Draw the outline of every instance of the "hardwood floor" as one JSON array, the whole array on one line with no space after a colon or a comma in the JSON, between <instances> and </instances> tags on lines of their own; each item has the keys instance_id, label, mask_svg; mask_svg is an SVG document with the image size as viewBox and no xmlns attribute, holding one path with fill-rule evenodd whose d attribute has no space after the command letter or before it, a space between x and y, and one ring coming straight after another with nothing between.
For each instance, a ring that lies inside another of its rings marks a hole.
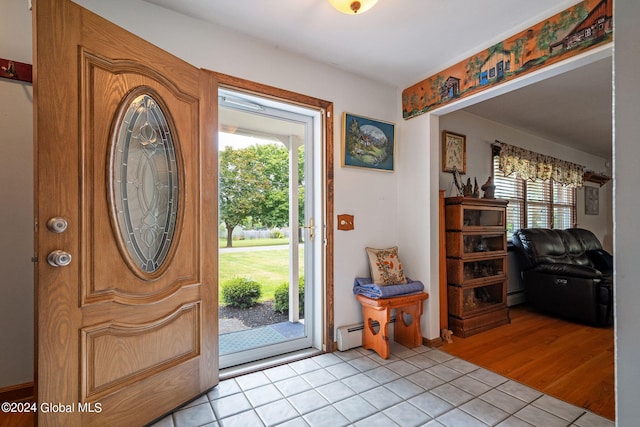
<instances>
[{"instance_id":1,"label":"hardwood floor","mask_svg":"<svg viewBox=\"0 0 640 427\"><path fill-rule=\"evenodd\" d=\"M33 427L35 424L35 413L18 414L20 413L0 413L0 427Z\"/></svg>"},{"instance_id":2,"label":"hardwood floor","mask_svg":"<svg viewBox=\"0 0 640 427\"><path fill-rule=\"evenodd\" d=\"M609 419L614 420L615 416L614 343L614 327L602 328L592 327L541 314L523 305L510 308L511 323L467 338L453 337L454 342L440 347L444 351L550 395L588 410Z\"/></svg>"},{"instance_id":3,"label":"hardwood floor","mask_svg":"<svg viewBox=\"0 0 640 427\"><path fill-rule=\"evenodd\" d=\"M0 402L34 402L34 385L31 381L30 383L20 384L0 389ZM31 427L35 425L35 412L23 412L23 413L4 411L0 411L0 427Z\"/></svg>"}]
</instances>

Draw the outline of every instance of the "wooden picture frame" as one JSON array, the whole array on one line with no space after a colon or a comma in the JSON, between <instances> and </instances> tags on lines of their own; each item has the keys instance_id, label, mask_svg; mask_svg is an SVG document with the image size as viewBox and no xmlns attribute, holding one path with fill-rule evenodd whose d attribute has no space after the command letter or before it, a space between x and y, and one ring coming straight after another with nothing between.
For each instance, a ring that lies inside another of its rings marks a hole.
<instances>
[{"instance_id":1,"label":"wooden picture frame","mask_svg":"<svg viewBox=\"0 0 640 427\"><path fill-rule=\"evenodd\" d=\"M466 136L464 135L444 130L442 133L442 172L453 172L454 168L461 174L466 174Z\"/></svg>"},{"instance_id":2,"label":"wooden picture frame","mask_svg":"<svg viewBox=\"0 0 640 427\"><path fill-rule=\"evenodd\" d=\"M396 144L395 137L395 124L345 112L343 113L342 128L342 166L368 169L389 172L394 172L394 165Z\"/></svg>"},{"instance_id":3,"label":"wooden picture frame","mask_svg":"<svg viewBox=\"0 0 640 427\"><path fill-rule=\"evenodd\" d=\"M585 215L599 215L599 188L591 186L584 186L585 204Z\"/></svg>"}]
</instances>

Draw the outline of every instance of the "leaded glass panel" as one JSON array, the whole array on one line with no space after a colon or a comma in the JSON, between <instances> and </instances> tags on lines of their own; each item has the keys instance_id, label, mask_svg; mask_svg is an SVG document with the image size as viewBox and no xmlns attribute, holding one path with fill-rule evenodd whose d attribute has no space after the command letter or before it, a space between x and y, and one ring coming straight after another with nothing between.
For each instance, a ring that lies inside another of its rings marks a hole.
<instances>
[{"instance_id":1,"label":"leaded glass panel","mask_svg":"<svg viewBox=\"0 0 640 427\"><path fill-rule=\"evenodd\" d=\"M142 94L135 97L121 110L112 161L112 185L117 224L127 251L134 263L145 273L153 273L161 267L167 256L173 241L177 218L179 185L175 147L167 119L158 102L150 94Z\"/></svg>"}]
</instances>

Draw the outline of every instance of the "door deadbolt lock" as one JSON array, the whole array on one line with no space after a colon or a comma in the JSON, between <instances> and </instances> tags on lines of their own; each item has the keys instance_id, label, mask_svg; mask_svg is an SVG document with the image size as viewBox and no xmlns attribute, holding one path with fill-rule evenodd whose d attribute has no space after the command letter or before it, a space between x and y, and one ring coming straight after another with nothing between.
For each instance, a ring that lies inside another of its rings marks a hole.
<instances>
[{"instance_id":1,"label":"door deadbolt lock","mask_svg":"<svg viewBox=\"0 0 640 427\"><path fill-rule=\"evenodd\" d=\"M58 233L62 233L67 230L68 224L67 220L61 217L52 217L54 218L50 218L47 222L47 227L51 232Z\"/></svg>"},{"instance_id":2,"label":"door deadbolt lock","mask_svg":"<svg viewBox=\"0 0 640 427\"><path fill-rule=\"evenodd\" d=\"M68 265L71 263L72 257L70 253L60 250L55 250L48 255L47 260L50 265L54 267L63 267Z\"/></svg>"}]
</instances>

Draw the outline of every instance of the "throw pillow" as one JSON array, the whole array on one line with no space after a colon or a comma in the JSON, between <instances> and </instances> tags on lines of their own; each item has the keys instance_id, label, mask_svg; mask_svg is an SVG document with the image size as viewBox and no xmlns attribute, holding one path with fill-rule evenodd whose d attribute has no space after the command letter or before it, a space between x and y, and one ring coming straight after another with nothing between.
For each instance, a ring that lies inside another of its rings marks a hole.
<instances>
[{"instance_id":1,"label":"throw pillow","mask_svg":"<svg viewBox=\"0 0 640 427\"><path fill-rule=\"evenodd\" d=\"M398 256L398 246L386 249L365 248L368 255L372 279L374 284L382 286L401 284L406 284L407 280L403 271L402 265Z\"/></svg>"}]
</instances>

